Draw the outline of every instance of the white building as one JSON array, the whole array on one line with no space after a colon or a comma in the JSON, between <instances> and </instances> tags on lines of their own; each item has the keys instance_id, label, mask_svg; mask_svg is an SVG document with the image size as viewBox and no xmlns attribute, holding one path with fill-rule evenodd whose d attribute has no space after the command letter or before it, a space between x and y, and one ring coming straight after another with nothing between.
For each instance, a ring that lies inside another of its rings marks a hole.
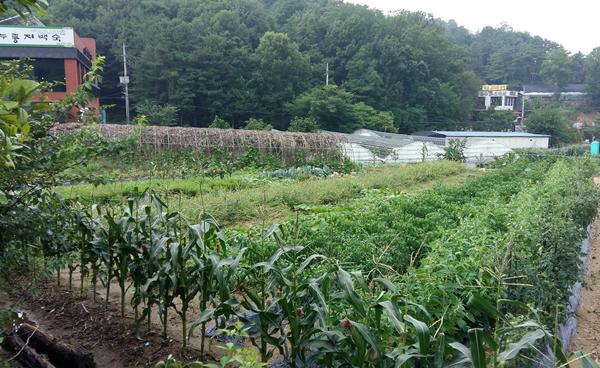
<instances>
[{"instance_id":1,"label":"white building","mask_svg":"<svg viewBox=\"0 0 600 368\"><path fill-rule=\"evenodd\" d=\"M484 101L485 110L491 110L489 109L508 111L513 111L518 108L518 101L520 93L519 91L514 91L508 90L508 85L482 85L481 89L479 92L478 97Z\"/></svg>"},{"instance_id":2,"label":"white building","mask_svg":"<svg viewBox=\"0 0 600 368\"><path fill-rule=\"evenodd\" d=\"M415 134L423 136L442 138L446 139L446 146L451 139L466 139L468 144L472 141L489 141L498 143L510 149L521 148L549 148L550 135L537 134L522 132L488 132L466 131L432 131L430 132L420 132Z\"/></svg>"},{"instance_id":3,"label":"white building","mask_svg":"<svg viewBox=\"0 0 600 368\"><path fill-rule=\"evenodd\" d=\"M522 93L526 101L533 100L538 100L547 103L556 103L557 101L577 106L585 103L587 94L585 84L569 84L561 88L557 95L556 86L540 84L534 85L524 85Z\"/></svg>"},{"instance_id":4,"label":"white building","mask_svg":"<svg viewBox=\"0 0 600 368\"><path fill-rule=\"evenodd\" d=\"M489 140L470 140L468 143L463 152L467 163L479 165L494 161L497 158L501 157L506 154L511 152L513 150L499 143Z\"/></svg>"}]
</instances>

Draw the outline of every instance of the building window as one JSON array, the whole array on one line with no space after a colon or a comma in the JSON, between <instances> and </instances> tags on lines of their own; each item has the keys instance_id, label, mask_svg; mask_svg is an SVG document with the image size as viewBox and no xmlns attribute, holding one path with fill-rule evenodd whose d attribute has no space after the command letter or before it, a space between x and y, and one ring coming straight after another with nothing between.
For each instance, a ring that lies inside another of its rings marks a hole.
<instances>
[{"instance_id":1,"label":"building window","mask_svg":"<svg viewBox=\"0 0 600 368\"><path fill-rule=\"evenodd\" d=\"M31 65L33 69L33 75L30 77L40 82L45 81L57 83L52 90L56 92L66 92L65 68L63 59L25 59L25 64ZM16 60L14 58L0 58L0 61Z\"/></svg>"},{"instance_id":2,"label":"building window","mask_svg":"<svg viewBox=\"0 0 600 368\"><path fill-rule=\"evenodd\" d=\"M89 71L90 70L83 65L81 64L77 64L79 65L79 72L80 72L79 76L80 80L79 83L82 84L85 80L85 76Z\"/></svg>"},{"instance_id":3,"label":"building window","mask_svg":"<svg viewBox=\"0 0 600 368\"><path fill-rule=\"evenodd\" d=\"M52 91L59 92L66 92L65 69L64 64L64 60L60 59L36 59L31 62L33 69L34 78L38 81L46 81L56 83Z\"/></svg>"}]
</instances>

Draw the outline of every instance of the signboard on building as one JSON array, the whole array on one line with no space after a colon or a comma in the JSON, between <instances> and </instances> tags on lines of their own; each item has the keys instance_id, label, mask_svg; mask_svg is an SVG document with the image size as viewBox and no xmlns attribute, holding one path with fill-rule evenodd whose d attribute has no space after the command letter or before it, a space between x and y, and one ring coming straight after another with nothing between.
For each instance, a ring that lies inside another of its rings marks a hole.
<instances>
[{"instance_id":1,"label":"signboard on building","mask_svg":"<svg viewBox=\"0 0 600 368\"><path fill-rule=\"evenodd\" d=\"M485 97L489 96L494 97L499 97L503 96L512 97L518 97L518 91L498 90L481 90L483 91L479 91L478 96L481 97Z\"/></svg>"},{"instance_id":2,"label":"signboard on building","mask_svg":"<svg viewBox=\"0 0 600 368\"><path fill-rule=\"evenodd\" d=\"M504 91L508 89L508 85L504 84L505 85L482 85L481 90L484 91Z\"/></svg>"},{"instance_id":3,"label":"signboard on building","mask_svg":"<svg viewBox=\"0 0 600 368\"><path fill-rule=\"evenodd\" d=\"M20 46L43 47L74 47L74 32L72 28L44 28L30 27L2 26L0 29L0 46Z\"/></svg>"}]
</instances>

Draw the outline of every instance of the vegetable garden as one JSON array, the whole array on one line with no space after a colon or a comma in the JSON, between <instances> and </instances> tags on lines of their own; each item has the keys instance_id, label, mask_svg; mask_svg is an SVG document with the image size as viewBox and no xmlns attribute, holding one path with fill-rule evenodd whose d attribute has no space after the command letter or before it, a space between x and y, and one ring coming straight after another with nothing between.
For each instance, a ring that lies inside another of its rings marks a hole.
<instances>
[{"instance_id":1,"label":"vegetable garden","mask_svg":"<svg viewBox=\"0 0 600 368\"><path fill-rule=\"evenodd\" d=\"M121 342L143 341L143 349L151 345L156 332L162 336L158 352L180 352L161 361L150 356L144 365L160 367L371 367L375 368L474 367L566 367L575 362L584 367L598 367L584 352L569 353L558 337L559 326L567 319L571 289L582 276L581 246L597 213L599 194L593 179L600 169L597 159L572 151L504 157L486 168L469 169L456 162L441 161L410 166L360 167L345 160L336 147L345 140L337 134L320 135L216 129L142 128L143 118L135 125L98 127L96 111L90 109L105 58L97 57L77 89L55 104L33 103L34 99L53 89L54 83L31 81L32 68L19 61L0 62L0 231L0 343L11 351L0 367L11 366L15 360L32 367L95 367L94 355L45 334L43 325L29 326L23 313L12 313L26 300L24 311L49 308L47 315L62 315L72 331L100 330L132 337ZM42 9L36 0L22 0L0 7L0 12ZM57 309L48 298L35 304L41 288L48 286L64 300ZM67 120L91 126L61 134ZM73 304L84 311L86 318L70 321ZM143 355L147 350L120 346L129 355ZM118 329L101 329L103 323L119 320Z\"/></svg>"},{"instance_id":2,"label":"vegetable garden","mask_svg":"<svg viewBox=\"0 0 600 368\"><path fill-rule=\"evenodd\" d=\"M592 178L598 167L590 158L547 158L499 162L494 168L452 185L443 183L447 177L461 173L449 163L440 162L388 169L415 175L420 170L448 172L420 178L440 183L407 193L391 186L366 185L364 179L346 179L362 185L357 193L331 201L311 201L310 193L292 203L277 225L264 218L249 225L224 227L203 206L191 216L182 203L196 197L154 187L139 191L132 182L126 191L117 190L111 200L93 203L93 198L32 189L26 200L16 201L10 218L2 220L0 237L4 278L16 270L32 272L34 280L53 269L58 283L64 282L61 272L69 276L65 286L109 308L111 289L119 289L118 309L123 318L133 310L132 328L140 338L154 329L153 318L159 317L161 334L167 339L170 316L176 315L182 323L176 340L183 352L195 351L201 361L216 351L209 341L219 332L243 345L229 344L223 366L253 366L276 362L287 366L360 367L521 367L544 361L562 367L577 358L566 356L555 334L557 325L565 319L570 286L580 278L580 243L587 235L586 229L597 213L597 190ZM302 182L327 185L329 178L315 178L311 172L305 179L273 177L287 187ZM270 182L250 185L266 186L263 195L269 197ZM212 192L199 189L200 195L209 197ZM176 366L173 358L160 364ZM17 192L3 199L10 203ZM71 280L79 273L78 286Z\"/></svg>"}]
</instances>

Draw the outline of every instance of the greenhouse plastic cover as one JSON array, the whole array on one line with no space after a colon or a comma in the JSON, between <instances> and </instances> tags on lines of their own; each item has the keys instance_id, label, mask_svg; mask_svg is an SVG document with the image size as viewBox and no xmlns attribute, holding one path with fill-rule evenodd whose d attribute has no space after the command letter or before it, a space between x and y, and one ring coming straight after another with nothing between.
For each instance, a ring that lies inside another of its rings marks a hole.
<instances>
[{"instance_id":1,"label":"greenhouse plastic cover","mask_svg":"<svg viewBox=\"0 0 600 368\"><path fill-rule=\"evenodd\" d=\"M367 148L355 143L342 143L338 145L343 155L353 162L360 163L377 163L383 161Z\"/></svg>"},{"instance_id":2,"label":"greenhouse plastic cover","mask_svg":"<svg viewBox=\"0 0 600 368\"><path fill-rule=\"evenodd\" d=\"M414 142L404 146L395 148L392 151L384 160L387 163L414 163L426 161L438 160L440 155L443 155L444 151L443 148L435 144L427 142Z\"/></svg>"}]
</instances>

